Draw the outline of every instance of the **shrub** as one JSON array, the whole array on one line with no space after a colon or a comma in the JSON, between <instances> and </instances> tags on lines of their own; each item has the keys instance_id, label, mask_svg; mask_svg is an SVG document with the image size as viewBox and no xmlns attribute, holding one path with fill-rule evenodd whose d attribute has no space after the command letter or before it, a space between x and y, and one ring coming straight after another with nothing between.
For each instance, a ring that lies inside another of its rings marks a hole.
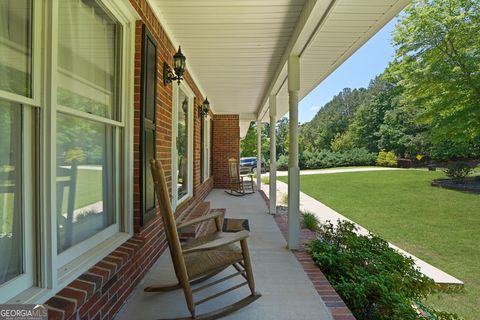
<instances>
[{"instance_id":1,"label":"shrub","mask_svg":"<svg viewBox=\"0 0 480 320\"><path fill-rule=\"evenodd\" d=\"M288 194L286 193L282 193L280 200L281 203L285 205L288 205Z\"/></svg>"},{"instance_id":2,"label":"shrub","mask_svg":"<svg viewBox=\"0 0 480 320\"><path fill-rule=\"evenodd\" d=\"M288 156L284 155L281 155L277 161L277 170L282 171L288 170Z\"/></svg>"},{"instance_id":3,"label":"shrub","mask_svg":"<svg viewBox=\"0 0 480 320\"><path fill-rule=\"evenodd\" d=\"M366 319L370 320L391 319L399 320L422 319L416 312L415 304L437 289L433 280L423 275L415 265L412 259L402 255L390 247L387 242L373 234L361 235L357 233L357 227L350 222L338 221L336 228L330 223L320 225L318 229L318 240L311 241L307 246L307 250L326 276L328 280L345 302L356 318L360 320ZM442 319L459 319L455 314L439 313L434 310L428 310L431 314L440 315Z\"/></svg>"},{"instance_id":4,"label":"shrub","mask_svg":"<svg viewBox=\"0 0 480 320\"><path fill-rule=\"evenodd\" d=\"M462 161L458 161L449 165L445 170L445 174L450 178L456 180L464 180L466 177L474 172L474 169L467 163Z\"/></svg>"},{"instance_id":5,"label":"shrub","mask_svg":"<svg viewBox=\"0 0 480 320\"><path fill-rule=\"evenodd\" d=\"M395 167L397 164L396 156L394 152L392 151L386 152L388 151L382 150L378 153L378 155L376 160L376 164L380 166L391 167Z\"/></svg>"},{"instance_id":6,"label":"shrub","mask_svg":"<svg viewBox=\"0 0 480 320\"><path fill-rule=\"evenodd\" d=\"M333 152L328 150L312 151L307 150L301 153L299 161L301 169L317 169L326 168L347 166L370 165L374 164L375 162L376 155L363 148L356 148L346 151Z\"/></svg>"},{"instance_id":7,"label":"shrub","mask_svg":"<svg viewBox=\"0 0 480 320\"><path fill-rule=\"evenodd\" d=\"M301 217L301 221L302 227L306 228L310 230L315 231L317 230L320 222L316 215L310 212L306 211L302 213Z\"/></svg>"},{"instance_id":8,"label":"shrub","mask_svg":"<svg viewBox=\"0 0 480 320\"><path fill-rule=\"evenodd\" d=\"M262 184L269 185L269 176L263 176L261 179Z\"/></svg>"}]
</instances>

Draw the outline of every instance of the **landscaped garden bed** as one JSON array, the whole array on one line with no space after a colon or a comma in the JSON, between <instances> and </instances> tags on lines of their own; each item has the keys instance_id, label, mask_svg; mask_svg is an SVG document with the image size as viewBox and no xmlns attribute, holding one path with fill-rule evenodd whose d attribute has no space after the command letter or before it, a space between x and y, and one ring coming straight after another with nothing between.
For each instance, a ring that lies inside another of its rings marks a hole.
<instances>
[{"instance_id":1,"label":"landscaped garden bed","mask_svg":"<svg viewBox=\"0 0 480 320\"><path fill-rule=\"evenodd\" d=\"M426 319L459 319L456 315L437 311L421 303L428 295L440 289L431 279L421 273L411 258L404 256L389 246L388 242L371 233L367 235L360 235L357 228L353 223L339 220L335 226L331 223L319 225L317 229L318 239L310 242L307 246L307 250L335 289L358 320L374 320L389 319L393 320Z\"/></svg>"},{"instance_id":2,"label":"landscaped garden bed","mask_svg":"<svg viewBox=\"0 0 480 320\"><path fill-rule=\"evenodd\" d=\"M469 192L480 193L480 177L473 177L475 178L471 178L465 179L461 181L457 181L449 179L439 179L433 180L432 185L433 186L441 187L449 189L462 191L467 192Z\"/></svg>"}]
</instances>

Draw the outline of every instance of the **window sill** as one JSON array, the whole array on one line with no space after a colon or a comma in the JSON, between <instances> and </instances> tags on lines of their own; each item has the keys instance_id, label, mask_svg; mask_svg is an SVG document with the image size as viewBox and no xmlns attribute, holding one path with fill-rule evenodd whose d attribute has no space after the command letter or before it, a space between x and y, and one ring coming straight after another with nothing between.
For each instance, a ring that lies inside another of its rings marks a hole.
<instances>
[{"instance_id":1,"label":"window sill","mask_svg":"<svg viewBox=\"0 0 480 320\"><path fill-rule=\"evenodd\" d=\"M22 304L30 303L32 304L43 303L52 297L59 291L73 281L125 242L133 236L127 233L118 233L111 237L90 250L90 251L80 256L58 270L58 285L55 289L34 287L27 289L7 302L9 303Z\"/></svg>"},{"instance_id":2,"label":"window sill","mask_svg":"<svg viewBox=\"0 0 480 320\"><path fill-rule=\"evenodd\" d=\"M98 245L87 252L81 255L72 261L58 269L58 286L63 287L67 285L78 277L122 244L129 239L133 235L126 233L118 233L103 241Z\"/></svg>"}]
</instances>

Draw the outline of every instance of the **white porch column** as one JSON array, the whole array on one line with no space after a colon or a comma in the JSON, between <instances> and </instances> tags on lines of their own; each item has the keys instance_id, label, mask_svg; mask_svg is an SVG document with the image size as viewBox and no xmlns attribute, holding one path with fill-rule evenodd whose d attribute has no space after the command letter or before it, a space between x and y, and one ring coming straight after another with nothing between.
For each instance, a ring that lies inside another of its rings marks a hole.
<instances>
[{"instance_id":1,"label":"white porch column","mask_svg":"<svg viewBox=\"0 0 480 320\"><path fill-rule=\"evenodd\" d=\"M276 214L276 177L277 173L276 150L276 95L270 95L269 100L270 131L270 154L269 177L269 200L270 198L269 206L269 210L270 214Z\"/></svg>"},{"instance_id":2,"label":"white porch column","mask_svg":"<svg viewBox=\"0 0 480 320\"><path fill-rule=\"evenodd\" d=\"M261 188L261 140L262 124L260 120L257 120L257 168L256 172L257 178L257 189L260 190Z\"/></svg>"},{"instance_id":3,"label":"white porch column","mask_svg":"<svg viewBox=\"0 0 480 320\"><path fill-rule=\"evenodd\" d=\"M300 192L299 185L300 179L298 157L298 92L300 88L300 73L299 56L290 56L288 62L288 81L289 103L289 158L288 181L288 249L298 249L299 245L299 234L300 230L299 213L299 196Z\"/></svg>"}]
</instances>

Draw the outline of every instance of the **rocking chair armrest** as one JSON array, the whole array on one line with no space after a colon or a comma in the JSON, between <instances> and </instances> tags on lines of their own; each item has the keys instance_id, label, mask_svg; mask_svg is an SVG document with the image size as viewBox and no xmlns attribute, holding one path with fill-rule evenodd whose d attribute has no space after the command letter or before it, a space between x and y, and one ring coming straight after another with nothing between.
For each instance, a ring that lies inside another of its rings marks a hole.
<instances>
[{"instance_id":1,"label":"rocking chair armrest","mask_svg":"<svg viewBox=\"0 0 480 320\"><path fill-rule=\"evenodd\" d=\"M185 222L179 223L176 227L178 228L176 229L181 229L187 227L206 221L213 219L215 219L219 218L224 214L221 212L216 212L214 213L210 213L197 218L192 219Z\"/></svg>"},{"instance_id":2,"label":"rocking chair armrest","mask_svg":"<svg viewBox=\"0 0 480 320\"><path fill-rule=\"evenodd\" d=\"M238 232L232 233L221 233L220 237L209 242L200 245L195 247L190 248L183 250L183 254L201 251L205 251L214 249L230 244L243 240L249 237L249 231L243 230Z\"/></svg>"}]
</instances>

